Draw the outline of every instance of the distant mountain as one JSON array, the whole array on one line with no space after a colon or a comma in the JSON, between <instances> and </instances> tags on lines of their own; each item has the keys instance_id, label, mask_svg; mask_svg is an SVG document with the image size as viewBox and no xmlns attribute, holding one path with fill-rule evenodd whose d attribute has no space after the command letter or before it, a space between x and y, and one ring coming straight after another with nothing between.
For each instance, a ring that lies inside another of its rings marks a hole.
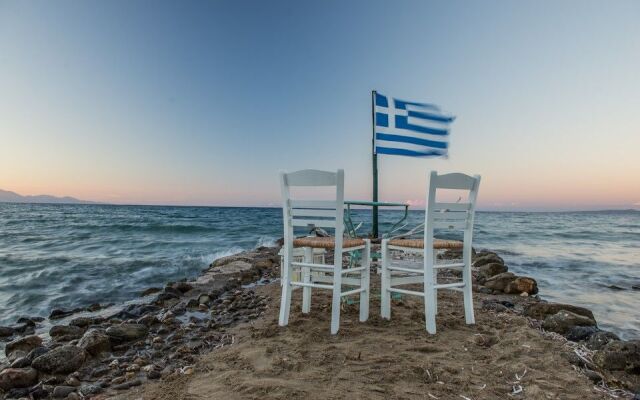
<instances>
[{"instance_id":1,"label":"distant mountain","mask_svg":"<svg viewBox=\"0 0 640 400\"><path fill-rule=\"evenodd\" d=\"M23 196L11 191L0 190L0 202L27 203L45 203L68 204L96 204L93 202L80 200L69 196L61 197L46 195Z\"/></svg>"}]
</instances>

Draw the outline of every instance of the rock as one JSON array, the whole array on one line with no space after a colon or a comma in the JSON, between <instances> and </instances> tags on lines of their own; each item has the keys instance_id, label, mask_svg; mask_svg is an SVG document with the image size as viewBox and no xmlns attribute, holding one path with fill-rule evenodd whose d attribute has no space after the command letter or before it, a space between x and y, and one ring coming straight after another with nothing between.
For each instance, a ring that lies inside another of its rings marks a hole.
<instances>
[{"instance_id":1,"label":"rock","mask_svg":"<svg viewBox=\"0 0 640 400\"><path fill-rule=\"evenodd\" d=\"M76 388L77 387L67 386L56 386L53 391L53 397L56 398L66 398L70 393L75 392Z\"/></svg>"},{"instance_id":2,"label":"rock","mask_svg":"<svg viewBox=\"0 0 640 400\"><path fill-rule=\"evenodd\" d=\"M69 400L79 400L81 399L79 395L75 392L73 392L69 394L66 399Z\"/></svg>"},{"instance_id":3,"label":"rock","mask_svg":"<svg viewBox=\"0 0 640 400\"><path fill-rule=\"evenodd\" d=\"M22 368L30 366L31 362L31 361L26 355L25 357L21 357L16 359L16 360L11 363L11 368Z\"/></svg>"},{"instance_id":4,"label":"rock","mask_svg":"<svg viewBox=\"0 0 640 400\"><path fill-rule=\"evenodd\" d=\"M160 303L173 299L177 299L181 296L172 292L166 292L166 291L159 294L158 295L154 301L156 303Z\"/></svg>"},{"instance_id":5,"label":"rock","mask_svg":"<svg viewBox=\"0 0 640 400\"><path fill-rule=\"evenodd\" d=\"M136 321L138 324L142 324L149 327L160 322L156 316L151 314L147 314Z\"/></svg>"},{"instance_id":6,"label":"rock","mask_svg":"<svg viewBox=\"0 0 640 400\"><path fill-rule=\"evenodd\" d=\"M595 371L586 369L588 370L584 370L584 374L593 382L597 384L598 383L602 381L603 379L602 375L601 375Z\"/></svg>"},{"instance_id":7,"label":"rock","mask_svg":"<svg viewBox=\"0 0 640 400\"><path fill-rule=\"evenodd\" d=\"M32 368L7 368L0 372L0 389L7 391L14 388L22 388L29 387L37 383L38 379L38 372Z\"/></svg>"},{"instance_id":8,"label":"rock","mask_svg":"<svg viewBox=\"0 0 640 400\"><path fill-rule=\"evenodd\" d=\"M555 303L533 303L524 310L524 315L539 320L544 320L549 315L553 315L562 310L570 311L575 314L581 315L589 318L595 322L595 318L590 310L585 308L567 304Z\"/></svg>"},{"instance_id":9,"label":"rock","mask_svg":"<svg viewBox=\"0 0 640 400\"><path fill-rule=\"evenodd\" d=\"M13 328L5 326L0 326L0 337L7 337L12 336L15 332L15 330Z\"/></svg>"},{"instance_id":10,"label":"rock","mask_svg":"<svg viewBox=\"0 0 640 400\"><path fill-rule=\"evenodd\" d=\"M586 340L592 335L599 330L594 326L574 326L564 335L567 339L576 342Z\"/></svg>"},{"instance_id":11,"label":"rock","mask_svg":"<svg viewBox=\"0 0 640 400\"><path fill-rule=\"evenodd\" d=\"M493 292L493 290L483 286L481 286L477 289L477 293L478 292L485 294L492 294ZM475 289L474 291L476 291Z\"/></svg>"},{"instance_id":12,"label":"rock","mask_svg":"<svg viewBox=\"0 0 640 400\"><path fill-rule=\"evenodd\" d=\"M36 358L48 352L50 349L46 347L40 346L30 351L26 357L28 358L30 363Z\"/></svg>"},{"instance_id":13,"label":"rock","mask_svg":"<svg viewBox=\"0 0 640 400\"><path fill-rule=\"evenodd\" d=\"M148 329L145 325L139 324L127 324L123 324L112 326L107 329L106 332L110 339L117 343L121 343L138 339L145 337L148 333Z\"/></svg>"},{"instance_id":14,"label":"rock","mask_svg":"<svg viewBox=\"0 0 640 400\"><path fill-rule=\"evenodd\" d=\"M158 371L154 370L150 370L147 374L147 378L153 380L160 379L161 377L161 373Z\"/></svg>"},{"instance_id":15,"label":"rock","mask_svg":"<svg viewBox=\"0 0 640 400\"><path fill-rule=\"evenodd\" d=\"M9 361L13 361L18 358L26 356L30 351L42 344L42 339L38 336L34 335L30 335L10 342L6 345L5 349L5 353Z\"/></svg>"},{"instance_id":16,"label":"rock","mask_svg":"<svg viewBox=\"0 0 640 400\"><path fill-rule=\"evenodd\" d=\"M102 331L97 329L89 329L82 337L78 343L78 347L82 348L88 353L93 356L97 356L104 352L109 352L111 349L111 344L110 339L108 335Z\"/></svg>"},{"instance_id":17,"label":"rock","mask_svg":"<svg viewBox=\"0 0 640 400\"><path fill-rule=\"evenodd\" d=\"M479 274L481 279L485 280L494 276L508 271L508 267L504 264L492 262L487 264L482 265L479 269Z\"/></svg>"},{"instance_id":18,"label":"rock","mask_svg":"<svg viewBox=\"0 0 640 400\"><path fill-rule=\"evenodd\" d=\"M182 293L185 293L193 289L193 286L186 282L177 282L172 285L172 287Z\"/></svg>"},{"instance_id":19,"label":"rock","mask_svg":"<svg viewBox=\"0 0 640 400\"><path fill-rule=\"evenodd\" d=\"M76 339L82 337L84 330L78 326L74 326L56 325L51 328L49 332L50 336L54 338L63 337L72 339Z\"/></svg>"},{"instance_id":20,"label":"rock","mask_svg":"<svg viewBox=\"0 0 640 400\"><path fill-rule=\"evenodd\" d=\"M485 281L484 286L490 289L497 291L503 292L508 285L517 278L513 273L509 272L505 272L494 276L490 278Z\"/></svg>"},{"instance_id":21,"label":"rock","mask_svg":"<svg viewBox=\"0 0 640 400\"><path fill-rule=\"evenodd\" d=\"M60 309L53 309L49 315L49 319L58 319L63 318L72 314L73 314L73 311Z\"/></svg>"},{"instance_id":22,"label":"rock","mask_svg":"<svg viewBox=\"0 0 640 400\"><path fill-rule=\"evenodd\" d=\"M584 360L578 356L575 352L572 351L568 352L561 353L561 356L566 359L571 364L576 366L580 368L584 368L586 366Z\"/></svg>"},{"instance_id":23,"label":"rock","mask_svg":"<svg viewBox=\"0 0 640 400\"><path fill-rule=\"evenodd\" d=\"M520 293L534 294L538 293L537 282L533 278L525 277L517 277L516 279L508 283L504 291L505 293L510 294L522 294Z\"/></svg>"},{"instance_id":24,"label":"rock","mask_svg":"<svg viewBox=\"0 0 640 400\"><path fill-rule=\"evenodd\" d=\"M92 304L86 308L86 311L90 312L94 312L102 309L110 307L114 305L114 303L111 303L103 305L99 303L95 303L93 304Z\"/></svg>"},{"instance_id":25,"label":"rock","mask_svg":"<svg viewBox=\"0 0 640 400\"><path fill-rule=\"evenodd\" d=\"M122 383L112 386L112 389L117 390L125 390L131 387L141 385L142 382L138 379L134 379L130 381Z\"/></svg>"},{"instance_id":26,"label":"rock","mask_svg":"<svg viewBox=\"0 0 640 400\"><path fill-rule=\"evenodd\" d=\"M576 326L595 326L595 321L587 317L570 312L571 311L562 310L553 315L547 316L543 322L542 327L546 330L562 334L566 334L572 328Z\"/></svg>"},{"instance_id":27,"label":"rock","mask_svg":"<svg viewBox=\"0 0 640 400\"><path fill-rule=\"evenodd\" d=\"M163 289L156 287L153 287L146 289L139 295L142 297L148 296L152 294L154 294L161 291Z\"/></svg>"},{"instance_id":28,"label":"rock","mask_svg":"<svg viewBox=\"0 0 640 400\"><path fill-rule=\"evenodd\" d=\"M611 370L624 370L632 374L640 374L640 340L628 341L614 341L608 343L599 351L597 351L593 357L595 364L604 369Z\"/></svg>"},{"instance_id":29,"label":"rock","mask_svg":"<svg viewBox=\"0 0 640 400\"><path fill-rule=\"evenodd\" d=\"M494 311L494 312L499 313L507 311L508 309L506 306L496 301L490 301L484 300L481 305L481 309L485 310Z\"/></svg>"},{"instance_id":30,"label":"rock","mask_svg":"<svg viewBox=\"0 0 640 400\"><path fill-rule=\"evenodd\" d=\"M92 395L98 394L102 392L103 388L99 385L93 384L85 384L80 388L80 392L83 396L88 397Z\"/></svg>"},{"instance_id":31,"label":"rock","mask_svg":"<svg viewBox=\"0 0 640 400\"><path fill-rule=\"evenodd\" d=\"M49 398L49 391L41 387L40 387L33 390L29 393L33 398L37 400L41 399L45 399Z\"/></svg>"},{"instance_id":32,"label":"rock","mask_svg":"<svg viewBox=\"0 0 640 400\"><path fill-rule=\"evenodd\" d=\"M204 294L199 296L198 301L199 304L205 304L209 302L210 301L210 297L208 295Z\"/></svg>"},{"instance_id":33,"label":"rock","mask_svg":"<svg viewBox=\"0 0 640 400\"><path fill-rule=\"evenodd\" d=\"M220 258L214 261L214 262L209 266L214 268L217 267L221 267L228 264L232 262L238 261L249 262L251 261L251 258L247 256L240 254L236 254L238 255L233 255Z\"/></svg>"},{"instance_id":34,"label":"rock","mask_svg":"<svg viewBox=\"0 0 640 400\"><path fill-rule=\"evenodd\" d=\"M138 318L144 315L158 312L162 308L155 305L149 304L135 304L133 305L129 305L119 312L111 317L110 318L111 320L116 319L126 320L127 319L133 319Z\"/></svg>"},{"instance_id":35,"label":"rock","mask_svg":"<svg viewBox=\"0 0 640 400\"><path fill-rule=\"evenodd\" d=\"M504 260L496 254L494 253L488 253L486 254L481 256L475 259L476 260L472 263L474 267L479 268L486 264L495 263L500 264L504 264Z\"/></svg>"},{"instance_id":36,"label":"rock","mask_svg":"<svg viewBox=\"0 0 640 400\"><path fill-rule=\"evenodd\" d=\"M33 360L32 365L35 369L49 373L60 374L73 372L79 369L85 361L85 351L79 347L71 345L64 345L51 350L45 354L38 357Z\"/></svg>"},{"instance_id":37,"label":"rock","mask_svg":"<svg viewBox=\"0 0 640 400\"><path fill-rule=\"evenodd\" d=\"M81 384L80 380L75 376L71 375L70 375L65 382L65 385L70 386L79 387Z\"/></svg>"},{"instance_id":38,"label":"rock","mask_svg":"<svg viewBox=\"0 0 640 400\"><path fill-rule=\"evenodd\" d=\"M94 318L87 317L76 317L78 318L73 318L69 323L70 326L80 327L81 328L85 328L91 325L100 324L103 320Z\"/></svg>"},{"instance_id":39,"label":"rock","mask_svg":"<svg viewBox=\"0 0 640 400\"><path fill-rule=\"evenodd\" d=\"M607 344L612 341L621 339L618 336L611 332L603 331L598 331L593 334L589 337L587 342L586 347L592 350L600 350Z\"/></svg>"}]
</instances>

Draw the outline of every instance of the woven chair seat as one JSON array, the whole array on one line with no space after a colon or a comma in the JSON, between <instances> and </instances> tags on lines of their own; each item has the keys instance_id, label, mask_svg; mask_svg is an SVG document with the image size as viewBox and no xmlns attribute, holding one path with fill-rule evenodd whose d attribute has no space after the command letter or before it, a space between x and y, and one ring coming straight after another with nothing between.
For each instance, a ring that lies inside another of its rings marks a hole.
<instances>
[{"instance_id":1,"label":"woven chair seat","mask_svg":"<svg viewBox=\"0 0 640 400\"><path fill-rule=\"evenodd\" d=\"M335 248L335 237L305 237L303 238L298 238L293 240L293 247L307 247L316 248L331 249ZM365 240L358 238L343 238L343 248L349 248L354 247L361 246L365 245Z\"/></svg>"},{"instance_id":2,"label":"woven chair seat","mask_svg":"<svg viewBox=\"0 0 640 400\"><path fill-rule=\"evenodd\" d=\"M424 247L424 239L391 239L388 244L392 246L423 249ZM459 241L451 240L434 239L434 249L463 249L463 242Z\"/></svg>"}]
</instances>

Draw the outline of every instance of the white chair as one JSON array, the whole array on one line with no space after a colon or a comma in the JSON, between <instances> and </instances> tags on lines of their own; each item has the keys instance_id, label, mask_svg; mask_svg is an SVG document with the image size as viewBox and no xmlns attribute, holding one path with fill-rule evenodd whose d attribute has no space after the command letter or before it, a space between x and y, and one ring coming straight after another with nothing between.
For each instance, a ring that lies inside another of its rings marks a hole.
<instances>
[{"instance_id":1,"label":"white chair","mask_svg":"<svg viewBox=\"0 0 640 400\"><path fill-rule=\"evenodd\" d=\"M339 328L341 297L360 293L360 321L364 322L368 319L369 293L370 241L358 238L344 238L344 171L331 172L312 170L302 170L296 172L280 174L283 203L284 237L284 261L282 293L279 321L279 326L286 326L289 318L292 290L302 287L302 313L310 313L312 288L333 290L332 304L331 333L336 334ZM290 188L302 186L336 186L336 200L315 201L290 199ZM314 237L294 238L294 227L306 227L311 226L334 229L334 237ZM334 265L313 262L313 248L334 249ZM343 268L342 253L363 250L361 265L349 268ZM304 262L293 261L293 248L305 248ZM294 270L301 270L301 280L295 280ZM342 285L356 287L343 292Z\"/></svg>"},{"instance_id":2,"label":"white chair","mask_svg":"<svg viewBox=\"0 0 640 400\"><path fill-rule=\"evenodd\" d=\"M473 307L471 263L472 240L475 206L481 176L473 177L459 173L439 175L433 170L429 177L427 196L427 204L425 212L424 237L419 239L383 239L382 244L382 265L381 316L386 319L390 319L391 305L391 292L424 297L426 330L431 334L436 333L437 289L447 289L461 291L464 297L465 320L467 324L475 324ZM393 265L390 251L401 251L423 255L423 268L412 268L405 266ZM469 191L467 203L445 203L436 201L436 189L452 189ZM438 284L437 279L437 270L445 268L462 269L462 282ZM462 261L437 265L437 251L445 249L462 249ZM434 238L434 229L446 229L463 231L463 241L442 240ZM415 291L401 288L397 286L423 283L423 291Z\"/></svg>"}]
</instances>

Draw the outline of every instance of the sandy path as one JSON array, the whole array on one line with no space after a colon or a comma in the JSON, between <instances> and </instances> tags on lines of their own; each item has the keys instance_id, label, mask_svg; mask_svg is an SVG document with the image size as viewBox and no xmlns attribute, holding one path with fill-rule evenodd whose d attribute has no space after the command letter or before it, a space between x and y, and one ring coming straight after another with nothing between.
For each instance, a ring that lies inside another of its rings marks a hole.
<instances>
[{"instance_id":1,"label":"sandy path","mask_svg":"<svg viewBox=\"0 0 640 400\"><path fill-rule=\"evenodd\" d=\"M372 300L370 321L359 324L357 306L344 306L340 333L334 337L330 335L329 293L324 291L314 294L311 314L303 315L300 311L300 292L295 294L289 328L277 327L279 285L275 283L256 289L270 296L270 305L265 316L250 324L234 328L235 344L201 357L193 375L181 376L141 387L118 397L125 399L344 399L495 399L500 398L529 399L595 399L608 398L594 389L592 382L576 371L561 355L564 344L546 338L530 327L527 319L509 312L499 314L476 308L476 326L467 326L464 322L461 294L444 292L439 296L438 334L431 336L424 329L423 307L419 299L407 298L400 304L394 303L391 322L378 318L379 300ZM523 393L510 396L516 385L523 387ZM372 279L372 288L378 287L378 279ZM483 295L476 295L477 308Z\"/></svg>"}]
</instances>

